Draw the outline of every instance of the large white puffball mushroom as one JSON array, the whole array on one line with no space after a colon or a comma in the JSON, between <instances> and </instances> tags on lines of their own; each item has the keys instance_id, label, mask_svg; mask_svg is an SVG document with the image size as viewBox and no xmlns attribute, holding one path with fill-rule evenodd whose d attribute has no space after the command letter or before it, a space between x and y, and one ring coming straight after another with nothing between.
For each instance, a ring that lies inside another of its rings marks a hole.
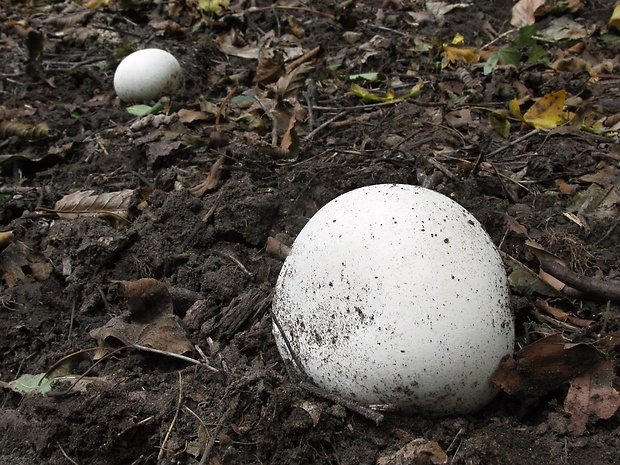
<instances>
[{"instance_id":1,"label":"large white puffball mushroom","mask_svg":"<svg viewBox=\"0 0 620 465\"><path fill-rule=\"evenodd\" d=\"M146 103L165 95L171 96L180 88L182 81L182 68L174 56L164 50L152 48L138 51L131 54L122 60L115 72L114 79L114 87L117 94L122 101L130 103Z\"/></svg>"},{"instance_id":2,"label":"large white puffball mushroom","mask_svg":"<svg viewBox=\"0 0 620 465\"><path fill-rule=\"evenodd\" d=\"M454 415L473 412L487 404L497 393L490 380L502 357L513 352L514 326L510 310L506 274L498 251L478 221L460 205L443 195L421 187L405 185L374 185L349 192L328 203L313 216L297 237L278 277L273 305L274 333L280 353L319 386L347 398L370 404L381 404L406 413L430 415Z\"/></svg>"}]
</instances>

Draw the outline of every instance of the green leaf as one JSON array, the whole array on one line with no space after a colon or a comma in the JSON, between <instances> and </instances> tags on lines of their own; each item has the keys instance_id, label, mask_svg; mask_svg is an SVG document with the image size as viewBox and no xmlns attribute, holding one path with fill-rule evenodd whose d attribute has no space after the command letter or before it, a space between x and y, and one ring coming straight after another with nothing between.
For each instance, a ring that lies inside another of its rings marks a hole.
<instances>
[{"instance_id":1,"label":"green leaf","mask_svg":"<svg viewBox=\"0 0 620 465\"><path fill-rule=\"evenodd\" d=\"M497 112L492 112L489 114L489 118L494 131L501 135L503 138L508 138L510 134L510 122L504 113Z\"/></svg>"},{"instance_id":2,"label":"green leaf","mask_svg":"<svg viewBox=\"0 0 620 465\"><path fill-rule=\"evenodd\" d=\"M127 112L135 116L142 117L146 116L152 113L162 110L165 106L159 101L157 104L151 107L151 106L143 104L135 105L131 106L127 108Z\"/></svg>"},{"instance_id":3,"label":"green leaf","mask_svg":"<svg viewBox=\"0 0 620 465\"><path fill-rule=\"evenodd\" d=\"M366 81L371 82L381 81L386 79L386 76L380 73L374 72L367 73L363 73L350 75L349 76L343 75L339 75L338 78L342 80L348 80L354 82L362 82Z\"/></svg>"},{"instance_id":4,"label":"green leaf","mask_svg":"<svg viewBox=\"0 0 620 465\"><path fill-rule=\"evenodd\" d=\"M515 47L511 45L507 45L502 47L498 50L499 54L499 60L501 64L518 66L521 61L521 52Z\"/></svg>"},{"instance_id":5,"label":"green leaf","mask_svg":"<svg viewBox=\"0 0 620 465\"><path fill-rule=\"evenodd\" d=\"M135 116L142 117L147 116L147 115L152 113L154 108L148 105L134 105L127 108L128 113L129 113Z\"/></svg>"},{"instance_id":6,"label":"green leaf","mask_svg":"<svg viewBox=\"0 0 620 465\"><path fill-rule=\"evenodd\" d=\"M613 43L620 42L620 36L613 34L605 33L607 34L601 34L601 36L599 37L602 42L607 43Z\"/></svg>"},{"instance_id":7,"label":"green leaf","mask_svg":"<svg viewBox=\"0 0 620 465\"><path fill-rule=\"evenodd\" d=\"M515 43L521 45L530 45L535 42L533 35L538 31L538 27L535 23L531 25L525 26L519 29L517 38L515 39Z\"/></svg>"},{"instance_id":8,"label":"green leaf","mask_svg":"<svg viewBox=\"0 0 620 465\"><path fill-rule=\"evenodd\" d=\"M546 54L546 50L540 46L535 44L531 46L530 50L527 56L528 58L528 63L532 64L535 63L540 62Z\"/></svg>"},{"instance_id":9,"label":"green leaf","mask_svg":"<svg viewBox=\"0 0 620 465\"><path fill-rule=\"evenodd\" d=\"M486 75L491 74L497 67L497 66L499 59L499 50L495 50L489 57L485 63L483 69L483 74Z\"/></svg>"},{"instance_id":10,"label":"green leaf","mask_svg":"<svg viewBox=\"0 0 620 465\"><path fill-rule=\"evenodd\" d=\"M45 394L51 390L51 384L52 380L46 378L45 373L35 374L37 375L28 374L24 374L17 379L6 384L10 389L21 394L36 393Z\"/></svg>"}]
</instances>

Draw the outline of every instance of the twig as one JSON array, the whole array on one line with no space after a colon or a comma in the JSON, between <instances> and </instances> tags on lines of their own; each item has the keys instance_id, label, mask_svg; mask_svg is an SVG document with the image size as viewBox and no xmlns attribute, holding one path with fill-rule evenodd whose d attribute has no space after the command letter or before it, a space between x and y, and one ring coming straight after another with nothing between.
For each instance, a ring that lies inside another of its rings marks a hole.
<instances>
[{"instance_id":1,"label":"twig","mask_svg":"<svg viewBox=\"0 0 620 465\"><path fill-rule=\"evenodd\" d=\"M208 432L208 428L205 422L201 419L199 415L195 413L195 412L185 405L181 406L184 410L192 415L198 420L205 430L205 432Z\"/></svg>"},{"instance_id":2,"label":"twig","mask_svg":"<svg viewBox=\"0 0 620 465\"><path fill-rule=\"evenodd\" d=\"M161 445L157 458L157 464L161 463L165 452L165 447L174 426L178 417L181 406L182 400L182 377L181 372L178 372L179 378L179 389L178 400L176 410L173 418L164 438Z\"/></svg>"},{"instance_id":3,"label":"twig","mask_svg":"<svg viewBox=\"0 0 620 465\"><path fill-rule=\"evenodd\" d=\"M513 28L501 34L486 44L479 49L483 50L494 44L496 42L502 38L518 30Z\"/></svg>"},{"instance_id":4,"label":"twig","mask_svg":"<svg viewBox=\"0 0 620 465\"><path fill-rule=\"evenodd\" d=\"M341 405L361 415L370 420L374 421L376 425L382 422L384 418L384 415L371 409L359 403L342 397L331 392L325 390L315 385L305 381L302 381L299 386L314 394Z\"/></svg>"},{"instance_id":5,"label":"twig","mask_svg":"<svg viewBox=\"0 0 620 465\"><path fill-rule=\"evenodd\" d=\"M604 300L610 300L616 302L620 302L620 282L603 281L598 279L580 275L574 272L565 266L552 259L546 257L542 254L537 254L534 252L541 264L542 269L557 279L570 286L581 291L594 295Z\"/></svg>"},{"instance_id":6,"label":"twig","mask_svg":"<svg viewBox=\"0 0 620 465\"><path fill-rule=\"evenodd\" d=\"M262 11L266 11L274 9L292 10L297 11L307 12L315 14L326 17L330 19L335 19L334 15L317 10L309 8L293 6L281 5L272 5L274 6L262 7L256 7L245 10L239 11L232 11L229 13L225 13L225 15L231 14L248 13L253 13Z\"/></svg>"},{"instance_id":7,"label":"twig","mask_svg":"<svg viewBox=\"0 0 620 465\"><path fill-rule=\"evenodd\" d=\"M258 102L261 107L266 115L272 120L272 136L271 145L276 147L278 136L278 120L272 112L268 111L266 107L259 97L254 96L254 100Z\"/></svg>"},{"instance_id":8,"label":"twig","mask_svg":"<svg viewBox=\"0 0 620 465\"><path fill-rule=\"evenodd\" d=\"M253 278L253 274L233 255L229 252L223 253L225 252L221 252L217 251L214 253L219 256L224 257L229 259L239 267L241 271L250 277Z\"/></svg>"},{"instance_id":9,"label":"twig","mask_svg":"<svg viewBox=\"0 0 620 465\"><path fill-rule=\"evenodd\" d=\"M68 461L74 465L78 465L78 463L69 457L64 450L58 441L57 440L57 444L60 450L63 455Z\"/></svg>"},{"instance_id":10,"label":"twig","mask_svg":"<svg viewBox=\"0 0 620 465\"><path fill-rule=\"evenodd\" d=\"M215 444L216 439L219 435L222 429L226 424L236 409L239 401L239 395L237 395L230 403L228 407L224 413L220 417L217 423L217 427L215 429L212 433L205 447L203 454L199 463L199 465L205 465Z\"/></svg>"},{"instance_id":11,"label":"twig","mask_svg":"<svg viewBox=\"0 0 620 465\"><path fill-rule=\"evenodd\" d=\"M67 339L69 342L71 339L74 323L76 307L76 302L74 299L73 303L70 318L70 322Z\"/></svg>"},{"instance_id":12,"label":"twig","mask_svg":"<svg viewBox=\"0 0 620 465\"><path fill-rule=\"evenodd\" d=\"M202 361L191 358L183 355L157 349L137 344L132 344L127 347L130 347L139 350L175 358L197 365L203 366L210 370L214 372L218 372L219 370L207 364Z\"/></svg>"},{"instance_id":13,"label":"twig","mask_svg":"<svg viewBox=\"0 0 620 465\"><path fill-rule=\"evenodd\" d=\"M220 105L217 112L215 123L215 128L216 132L220 132L219 125L220 119L225 107L236 91L238 87L238 85L237 85L233 87L233 88L226 96Z\"/></svg>"},{"instance_id":14,"label":"twig","mask_svg":"<svg viewBox=\"0 0 620 465\"><path fill-rule=\"evenodd\" d=\"M523 141L540 132L540 130L536 129L534 129L528 133L495 150L485 156L487 159Z\"/></svg>"},{"instance_id":15,"label":"twig","mask_svg":"<svg viewBox=\"0 0 620 465\"><path fill-rule=\"evenodd\" d=\"M404 32L387 27L379 25L376 25L370 24L367 26L374 28L384 31L391 32L400 35L404 36L408 36L410 34Z\"/></svg>"},{"instance_id":16,"label":"twig","mask_svg":"<svg viewBox=\"0 0 620 465\"><path fill-rule=\"evenodd\" d=\"M346 115L348 112L348 110L344 110L334 116L326 121L306 135L305 140L305 141L309 141L320 131L331 124L333 122L341 117ZM316 108L318 107L313 107Z\"/></svg>"},{"instance_id":17,"label":"twig","mask_svg":"<svg viewBox=\"0 0 620 465\"><path fill-rule=\"evenodd\" d=\"M42 188L37 187L15 186L0 186L0 194L22 194L34 191L36 192Z\"/></svg>"},{"instance_id":18,"label":"twig","mask_svg":"<svg viewBox=\"0 0 620 465\"><path fill-rule=\"evenodd\" d=\"M603 241L609 237L620 222L619 220L616 220L607 232L598 240L593 244L596 246L597 246Z\"/></svg>"},{"instance_id":19,"label":"twig","mask_svg":"<svg viewBox=\"0 0 620 465\"><path fill-rule=\"evenodd\" d=\"M405 101L405 99L394 99L394 100L386 102L371 103L369 104L352 106L346 107L346 111L358 110L373 109L380 107L388 107ZM342 108L336 107L315 106L313 107L315 110L326 111L337 111L342 110ZM413 101L414 104L419 102ZM411 101L410 99L406 101Z\"/></svg>"},{"instance_id":20,"label":"twig","mask_svg":"<svg viewBox=\"0 0 620 465\"><path fill-rule=\"evenodd\" d=\"M451 171L438 161L434 158L427 158L427 161L433 166L444 174L449 178L453 180L457 178Z\"/></svg>"},{"instance_id":21,"label":"twig","mask_svg":"<svg viewBox=\"0 0 620 465\"><path fill-rule=\"evenodd\" d=\"M315 58L321 51L321 47L319 45L313 49L307 52L300 57L290 62L285 65L285 69L286 73L290 73L297 68L302 64L307 62Z\"/></svg>"}]
</instances>

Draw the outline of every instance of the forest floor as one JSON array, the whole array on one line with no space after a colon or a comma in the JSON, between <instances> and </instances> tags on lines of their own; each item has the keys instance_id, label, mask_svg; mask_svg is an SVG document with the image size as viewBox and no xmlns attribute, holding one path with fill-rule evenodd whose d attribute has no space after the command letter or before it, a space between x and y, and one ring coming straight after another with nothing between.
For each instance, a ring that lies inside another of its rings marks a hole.
<instances>
[{"instance_id":1,"label":"forest floor","mask_svg":"<svg viewBox=\"0 0 620 465\"><path fill-rule=\"evenodd\" d=\"M0 0L0 166L1 170L0 257L0 464L387 464L616 464L620 455L618 373L620 257L620 150L617 144L620 109L619 34L608 26L615 1L568 2L574 11L549 9L533 19L512 11L513 1L471 0L451 9L448 4L405 0L330 2L242 0L210 13L207 2L23 2ZM270 306L285 250L316 211L347 190L378 183L420 184L453 198L477 218L499 248L509 274L517 343L513 362L496 381L502 392L476 414L438 419L358 408L303 385L282 361L273 336ZM181 62L185 83L173 98L134 107L118 100L113 85L114 69L128 51L154 47L167 50Z\"/></svg>"}]
</instances>

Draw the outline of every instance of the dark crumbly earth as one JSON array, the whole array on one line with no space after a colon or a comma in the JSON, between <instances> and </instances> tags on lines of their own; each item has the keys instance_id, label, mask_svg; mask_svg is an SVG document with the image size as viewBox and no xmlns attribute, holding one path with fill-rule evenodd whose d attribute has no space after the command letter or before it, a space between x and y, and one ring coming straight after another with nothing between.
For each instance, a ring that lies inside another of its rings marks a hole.
<instances>
[{"instance_id":1,"label":"dark crumbly earth","mask_svg":"<svg viewBox=\"0 0 620 465\"><path fill-rule=\"evenodd\" d=\"M91 464L373 464L417 438L438 442L452 464L615 464L620 456L620 418L592 419L583 435L571 435L564 405L566 383L538 397L500 395L474 415L436 419L387 412L379 424L346 406L303 387L279 356L271 330L270 302L283 258L264 249L269 236L289 245L310 217L325 203L354 188L379 183L421 184L451 197L472 212L504 254L537 271L540 264L524 243L528 237L562 259L578 274L617 283L619 272L618 206L612 202L608 214L570 209L576 195L587 190L596 174L607 173L617 188L618 153L612 137L578 130L532 131L514 122L507 140L491 130L489 109L506 109L512 97L539 96L564 89L600 118L618 113L617 43L599 40L616 2L592 1L571 17L595 32L578 42L541 42L549 57L584 56L594 63L611 63L594 79L584 70L555 71L540 62L502 67L485 76L481 64L439 66L441 46L461 33L465 45L479 49L509 28L512 1L476 0L440 19L417 20L411 13L425 11L422 1L296 2L297 9L266 8L286 2L236 2L237 13L201 18L197 4L185 4L173 17L166 4L107 2L66 13L69 3L18 2L0 1L1 122L46 123L50 131L2 126L2 192L1 229L13 232L13 243L3 251L0 317L0 381L7 383L24 374L44 373L67 356L86 350L70 371L98 379L79 391L62 381L46 394L21 394L5 386L0 392L0 464L70 463ZM272 31L274 44L293 31L303 52L322 47L295 98L304 115L294 125L301 144L298 153L280 148L282 129L273 145L271 107L253 109L257 121L234 117L239 95L257 95L276 101L264 85L255 83L256 60L223 54L215 41L236 27L250 44ZM90 332L127 311L118 283L151 278L170 286L176 315L184 321L190 343L200 349L214 370L165 355L125 348L95 363L89 350L98 345ZM181 61L186 80L160 127L151 121L139 126L113 91L113 74L122 47L167 49ZM618 306L594 295L549 300L573 316L593 321L596 330L582 330L540 313L538 293L514 286L511 299L517 330L517 349L550 333L570 333L574 342L588 343L619 329ZM115 192L132 189L130 224L109 214L63 219L52 211L59 198L78 191ZM386 78L361 85L384 97L388 78L399 95L423 79L420 95L395 102L365 102L348 92L349 85L335 76L379 72ZM207 112L207 101L224 110L205 119L182 120L178 108ZM220 179L200 196L187 189L203 182L213 166ZM155 21L173 20L178 27L156 28ZM542 28L560 14L539 18ZM507 44L506 36L490 46ZM433 46L420 52L422 42Z\"/></svg>"}]
</instances>

